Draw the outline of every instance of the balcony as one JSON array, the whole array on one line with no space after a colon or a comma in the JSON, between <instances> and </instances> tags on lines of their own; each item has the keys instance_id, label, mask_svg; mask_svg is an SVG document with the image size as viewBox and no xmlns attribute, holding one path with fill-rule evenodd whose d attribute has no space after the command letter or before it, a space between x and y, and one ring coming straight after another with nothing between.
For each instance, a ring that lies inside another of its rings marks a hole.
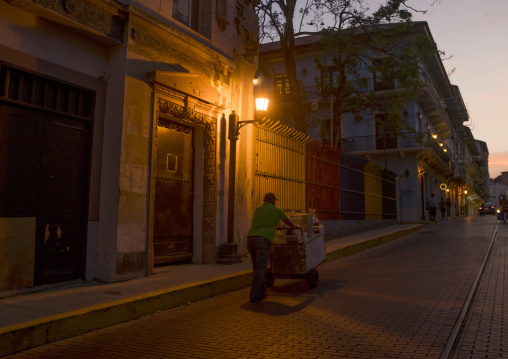
<instances>
[{"instance_id":1,"label":"balcony","mask_svg":"<svg viewBox=\"0 0 508 359\"><path fill-rule=\"evenodd\" d=\"M466 160L466 169L468 174L473 178L480 178L483 172L482 171L480 166L474 161L473 157L467 155Z\"/></svg>"},{"instance_id":2,"label":"balcony","mask_svg":"<svg viewBox=\"0 0 508 359\"><path fill-rule=\"evenodd\" d=\"M341 145L342 150L356 155L366 155L384 152L386 150L388 156L394 152L398 154L405 151L410 152L418 152L418 158L438 170L445 176L452 176L454 172L454 164L436 140L426 132L421 132L417 133L410 133L403 136L393 136L387 135L386 139L382 136L376 136L374 135L343 138Z\"/></svg>"},{"instance_id":3,"label":"balcony","mask_svg":"<svg viewBox=\"0 0 508 359\"><path fill-rule=\"evenodd\" d=\"M452 134L451 132L453 127L452 122L446 110L446 105L444 99L439 94L429 77L425 73L420 73L420 80L423 84L423 88L419 93L417 98L424 111L428 116L434 128L436 128L444 139L448 138Z\"/></svg>"}]
</instances>

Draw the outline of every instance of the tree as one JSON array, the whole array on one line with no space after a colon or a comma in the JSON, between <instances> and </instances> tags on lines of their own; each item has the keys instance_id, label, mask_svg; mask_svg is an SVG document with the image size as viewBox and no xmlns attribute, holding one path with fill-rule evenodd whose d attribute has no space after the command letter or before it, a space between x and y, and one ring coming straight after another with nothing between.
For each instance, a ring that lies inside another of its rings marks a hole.
<instances>
[{"instance_id":1,"label":"tree","mask_svg":"<svg viewBox=\"0 0 508 359\"><path fill-rule=\"evenodd\" d=\"M280 43L289 84L295 123L302 127L304 114L301 90L296 74L295 57L295 37L306 35L319 35L320 40L315 51L333 53L333 75L325 85L330 87L330 95L335 98L333 107L334 141L336 146L340 138L340 120L345 113L352 113L358 121L362 121L367 110L385 113L384 128L396 133L402 127L400 111L403 105L419 86L418 77L418 59L430 50L435 49L435 45L429 38L413 34L412 12L420 11L407 6L406 0L389 0L372 13L366 6L364 0L312 0L300 1L298 32L294 28L296 0L259 0L257 7L261 32L259 41L276 40ZM389 101L378 96L365 77L365 70L376 75L381 85L398 84L398 90L393 92ZM317 64L323 74L330 65L317 60ZM304 25L315 27L315 31L307 31Z\"/></svg>"},{"instance_id":2,"label":"tree","mask_svg":"<svg viewBox=\"0 0 508 359\"><path fill-rule=\"evenodd\" d=\"M293 21L295 14L297 0L260 0L256 6L256 10L260 20L260 27L261 31L260 38L260 43L267 39L272 40L279 39L289 84L289 89L293 111L294 125L296 129L303 130L304 117L302 109L302 94L296 73L295 50L295 33ZM308 9L308 4L305 8Z\"/></svg>"}]
</instances>

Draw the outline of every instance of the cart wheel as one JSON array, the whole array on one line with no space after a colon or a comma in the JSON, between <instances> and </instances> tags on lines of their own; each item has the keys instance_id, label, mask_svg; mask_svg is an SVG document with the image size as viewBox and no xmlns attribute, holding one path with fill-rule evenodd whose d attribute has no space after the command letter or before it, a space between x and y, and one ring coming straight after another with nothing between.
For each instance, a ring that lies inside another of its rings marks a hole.
<instances>
[{"instance_id":1,"label":"cart wheel","mask_svg":"<svg viewBox=\"0 0 508 359\"><path fill-rule=\"evenodd\" d=\"M274 284L275 279L273 275L270 271L266 271L264 277L264 282L266 287L272 287Z\"/></svg>"},{"instance_id":2,"label":"cart wheel","mask_svg":"<svg viewBox=\"0 0 508 359\"><path fill-rule=\"evenodd\" d=\"M307 272L306 277L307 280L310 288L316 288L319 282L319 275L318 271L314 268Z\"/></svg>"}]
</instances>

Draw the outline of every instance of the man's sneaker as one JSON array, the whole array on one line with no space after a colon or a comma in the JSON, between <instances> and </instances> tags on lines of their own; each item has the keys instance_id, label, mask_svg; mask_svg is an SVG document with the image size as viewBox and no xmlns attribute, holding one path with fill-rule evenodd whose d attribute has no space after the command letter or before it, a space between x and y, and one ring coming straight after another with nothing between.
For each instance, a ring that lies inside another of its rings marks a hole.
<instances>
[{"instance_id":1,"label":"man's sneaker","mask_svg":"<svg viewBox=\"0 0 508 359\"><path fill-rule=\"evenodd\" d=\"M266 297L265 293L261 294L263 295L257 296L250 296L250 302L258 302L264 300Z\"/></svg>"}]
</instances>

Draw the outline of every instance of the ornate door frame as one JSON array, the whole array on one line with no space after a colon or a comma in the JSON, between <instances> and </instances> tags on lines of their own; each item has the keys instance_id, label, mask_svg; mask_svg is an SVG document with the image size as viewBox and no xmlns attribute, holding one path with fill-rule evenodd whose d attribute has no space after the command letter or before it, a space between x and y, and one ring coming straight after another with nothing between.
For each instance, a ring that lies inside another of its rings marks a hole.
<instances>
[{"instance_id":1,"label":"ornate door frame","mask_svg":"<svg viewBox=\"0 0 508 359\"><path fill-rule=\"evenodd\" d=\"M193 221L194 225L193 236L193 250L192 263L199 263L207 262L206 258L210 258L210 252L216 252L217 170L217 123L219 116L219 112L222 108L201 100L196 97L171 89L169 85L153 82L154 96L151 153L151 174L155 174L155 158L157 147L157 126L160 119L165 119L194 128L194 144L195 148L194 167L194 188ZM148 262L147 268L148 274L152 273L154 264L153 239L155 184L154 176L150 175L149 209L148 246Z\"/></svg>"}]
</instances>

